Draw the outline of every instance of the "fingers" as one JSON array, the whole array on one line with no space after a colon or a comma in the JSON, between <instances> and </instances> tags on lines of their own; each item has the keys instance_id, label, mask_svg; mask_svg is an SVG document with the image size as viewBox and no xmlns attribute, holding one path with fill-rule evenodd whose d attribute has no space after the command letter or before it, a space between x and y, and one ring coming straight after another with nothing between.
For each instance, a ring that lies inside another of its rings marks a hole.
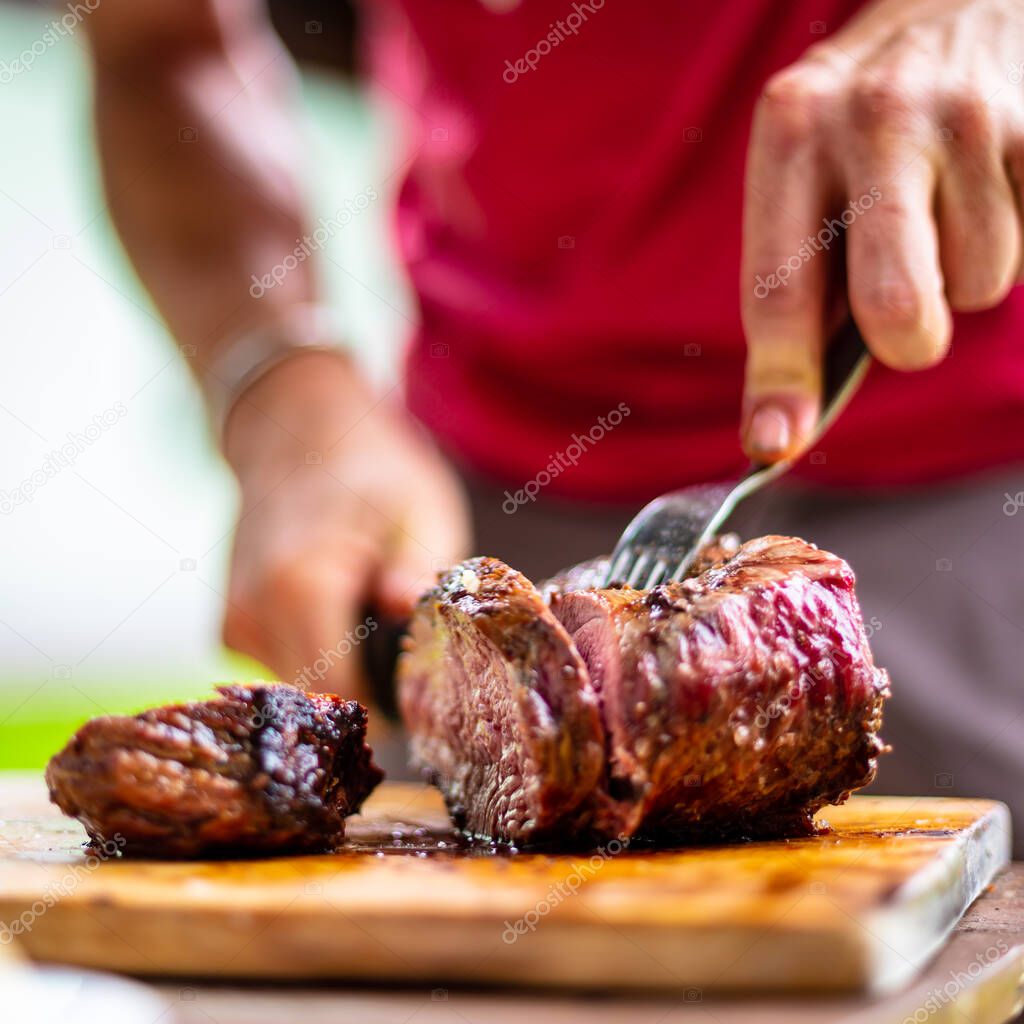
<instances>
[{"instance_id":1,"label":"fingers","mask_svg":"<svg viewBox=\"0 0 1024 1024\"><path fill-rule=\"evenodd\" d=\"M412 509L406 522L398 525L389 551L378 577L375 591L376 603L383 614L400 619L407 617L421 594L435 582L439 573L467 555L469 548L470 527L467 506L462 495L444 475L444 479L436 478L423 491L421 501Z\"/></svg>"},{"instance_id":2,"label":"fingers","mask_svg":"<svg viewBox=\"0 0 1024 1024\"><path fill-rule=\"evenodd\" d=\"M334 693L366 703L367 695L359 649L365 632L363 603L369 579L369 567L340 561L329 564L319 557L315 562L281 579L278 585L272 621L280 623L288 643L277 650L275 663L286 679L308 690Z\"/></svg>"},{"instance_id":3,"label":"fingers","mask_svg":"<svg viewBox=\"0 0 1024 1024\"><path fill-rule=\"evenodd\" d=\"M242 604L237 598L229 597L225 606L222 628L222 639L224 644L232 650L245 655L270 668L272 646L266 642L269 630L265 624L255 619L249 609L249 603Z\"/></svg>"},{"instance_id":4,"label":"fingers","mask_svg":"<svg viewBox=\"0 0 1024 1024\"><path fill-rule=\"evenodd\" d=\"M863 77L848 100L850 143L843 170L846 193L865 207L847 228L847 289L851 311L871 352L884 364L898 370L924 369L942 359L949 347L952 320L944 292L934 209L939 142L933 125L909 83L894 71Z\"/></svg>"},{"instance_id":5,"label":"fingers","mask_svg":"<svg viewBox=\"0 0 1024 1024\"><path fill-rule=\"evenodd\" d=\"M830 78L823 70L810 66L783 72L769 82L755 115L745 185L741 307L748 346L743 417L743 441L748 454L757 461L772 462L801 450L817 418L821 391L821 360L831 245L840 243L827 223L829 172L816 140L815 125L830 103Z\"/></svg>"},{"instance_id":6,"label":"fingers","mask_svg":"<svg viewBox=\"0 0 1024 1024\"><path fill-rule=\"evenodd\" d=\"M358 647L366 637L363 604L372 565L355 544L347 548L343 543L326 549L296 552L285 559L269 558L241 568L242 578L232 586L232 597L225 614L224 637L226 644L264 662L282 680L312 691L329 692L365 701L367 694Z\"/></svg>"},{"instance_id":7,"label":"fingers","mask_svg":"<svg viewBox=\"0 0 1024 1024\"><path fill-rule=\"evenodd\" d=\"M402 500L392 502L373 486L372 472L384 471L382 461L359 448L338 472L318 468L291 480L287 489L240 521L232 563L232 575L224 627L225 643L266 663L281 679L309 690L330 692L365 701L369 698L363 644L378 626L377 616L406 618L419 595L435 581L437 572L467 554L469 527L465 503L450 468L425 444L412 458L396 459L387 471L387 483ZM395 445L409 439L403 432ZM342 482L342 472L354 486Z\"/></svg>"},{"instance_id":8,"label":"fingers","mask_svg":"<svg viewBox=\"0 0 1024 1024\"><path fill-rule=\"evenodd\" d=\"M942 17L931 27L893 16L892 5L882 4L828 41L810 49L799 62L770 80L756 110L747 173L742 281L744 326L749 344L744 401L743 441L750 456L766 462L800 452L817 418L823 344L827 334L836 250L844 244L847 303L873 355L892 369L917 370L933 366L949 352L953 312L987 309L1001 302L1024 270L1021 190L1024 186L1024 145L1016 102L992 73L985 45L977 37L979 65L962 64L964 37L958 41L960 62L949 63L950 30L958 27ZM830 252L810 257L800 241L838 216L843 219ZM950 65L948 77L935 72Z\"/></svg>"},{"instance_id":9,"label":"fingers","mask_svg":"<svg viewBox=\"0 0 1024 1024\"><path fill-rule=\"evenodd\" d=\"M1014 188L1002 158L1002 147L990 109L981 98L963 93L943 103L946 128L945 164L938 188L938 215L941 261L949 304L956 311L971 311L989 308L1001 302L1015 282L1021 263L1021 228Z\"/></svg>"},{"instance_id":10,"label":"fingers","mask_svg":"<svg viewBox=\"0 0 1024 1024\"><path fill-rule=\"evenodd\" d=\"M938 254L938 237L932 211L934 181L931 170L925 162L888 182L882 174L873 174L858 181L852 189L878 189L881 196L870 213L852 224L848 233L848 294L851 311L871 352L884 364L896 370L919 370L935 364L947 353L951 335L951 321ZM881 188L872 181L886 182Z\"/></svg>"}]
</instances>

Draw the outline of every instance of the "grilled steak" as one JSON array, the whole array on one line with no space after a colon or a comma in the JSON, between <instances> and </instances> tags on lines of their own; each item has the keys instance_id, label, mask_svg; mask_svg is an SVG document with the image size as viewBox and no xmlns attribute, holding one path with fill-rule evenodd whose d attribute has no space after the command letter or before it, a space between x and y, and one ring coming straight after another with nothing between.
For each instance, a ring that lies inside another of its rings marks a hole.
<instances>
[{"instance_id":1,"label":"grilled steak","mask_svg":"<svg viewBox=\"0 0 1024 1024\"><path fill-rule=\"evenodd\" d=\"M779 836L810 831L814 812L871 781L882 744L877 735L888 676L873 665L853 587L853 573L842 560L800 540L767 536L738 547L725 543L701 562L699 575L645 592L625 587L585 591L586 574L554 584L549 610L525 579L493 560L480 558L455 569L421 602L400 671L400 702L417 760L432 770L458 818L469 831L523 844L555 837L590 842L631 835L693 839ZM485 747L480 746L481 708L495 706L511 680L530 696L534 726L523 716L506 716ZM511 769L527 762L521 752L540 743L572 785L559 785L557 799L534 800L524 794L551 793L551 778ZM583 731L568 727L564 710L597 698L598 714ZM585 752L556 749L572 735L587 737ZM572 665L559 684L554 672L537 673L537 666ZM468 594L461 581L469 572L482 582L476 594ZM512 591L485 583L490 579L516 581ZM471 764L492 766L485 783ZM595 744L602 750L596 772L589 752ZM587 767L563 773L578 755ZM527 611L540 626L523 629Z\"/></svg>"},{"instance_id":2,"label":"grilled steak","mask_svg":"<svg viewBox=\"0 0 1024 1024\"><path fill-rule=\"evenodd\" d=\"M324 694L308 694L284 683L218 686L219 699L151 709L133 717L101 717L87 722L47 767L46 778L51 798L64 812L81 820L95 843L123 838L123 853L174 858L325 850L335 847L344 835L344 817L356 811L383 776L365 743L366 711L359 703Z\"/></svg>"},{"instance_id":3,"label":"grilled steak","mask_svg":"<svg viewBox=\"0 0 1024 1024\"><path fill-rule=\"evenodd\" d=\"M771 835L810 830L812 814L825 804L841 801L871 780L882 745L877 735L888 677L874 666L854 593L854 575L843 561L800 540L768 536L744 544L730 559L692 578L644 592L629 588L555 594L552 608L572 636L600 695L608 742L608 787L623 795L621 829L628 834Z\"/></svg>"},{"instance_id":4,"label":"grilled steak","mask_svg":"<svg viewBox=\"0 0 1024 1024\"><path fill-rule=\"evenodd\" d=\"M588 671L565 632L529 580L496 559L476 558L458 566L421 600L401 657L399 700L404 719L410 726L414 761L427 768L442 790L457 824L482 837L543 839L583 828L580 813L605 772L604 733Z\"/></svg>"}]
</instances>

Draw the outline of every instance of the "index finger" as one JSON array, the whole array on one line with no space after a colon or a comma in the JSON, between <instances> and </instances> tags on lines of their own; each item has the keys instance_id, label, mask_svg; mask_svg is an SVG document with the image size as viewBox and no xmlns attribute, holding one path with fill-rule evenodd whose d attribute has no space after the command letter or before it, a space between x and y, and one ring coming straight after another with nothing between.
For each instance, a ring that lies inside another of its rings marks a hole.
<instances>
[{"instance_id":1,"label":"index finger","mask_svg":"<svg viewBox=\"0 0 1024 1024\"><path fill-rule=\"evenodd\" d=\"M828 82L815 67L786 70L769 81L755 116L745 179L741 309L747 344L742 433L745 451L758 462L773 462L801 451L813 428L819 412L829 268L832 247L840 245L841 222L829 223L830 178L814 129L827 98Z\"/></svg>"}]
</instances>

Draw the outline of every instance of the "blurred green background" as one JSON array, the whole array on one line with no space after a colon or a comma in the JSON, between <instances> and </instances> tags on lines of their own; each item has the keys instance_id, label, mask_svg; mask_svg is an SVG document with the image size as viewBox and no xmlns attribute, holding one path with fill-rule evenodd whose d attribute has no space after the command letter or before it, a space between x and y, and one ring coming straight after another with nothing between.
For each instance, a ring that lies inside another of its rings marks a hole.
<instances>
[{"instance_id":1,"label":"blurred green background","mask_svg":"<svg viewBox=\"0 0 1024 1024\"><path fill-rule=\"evenodd\" d=\"M82 720L97 714L139 710L144 704L205 694L213 681L263 677L265 669L222 650L218 634L236 497L231 477L214 450L191 379L121 252L106 215L91 138L88 60L82 31L45 43L47 26L65 9L0 4L0 120L5 136L0 171L0 315L4 357L0 374L0 737L0 769L40 768ZM389 251L387 221L399 157L392 115L337 75L303 72L304 114L309 144L307 166L313 217L333 214L345 201L373 185L383 196L329 242L320 261L327 291L375 378L388 380L410 319L407 293ZM2 499L43 468L49 455L119 402L126 412L33 493L31 502L11 508Z\"/></svg>"}]
</instances>

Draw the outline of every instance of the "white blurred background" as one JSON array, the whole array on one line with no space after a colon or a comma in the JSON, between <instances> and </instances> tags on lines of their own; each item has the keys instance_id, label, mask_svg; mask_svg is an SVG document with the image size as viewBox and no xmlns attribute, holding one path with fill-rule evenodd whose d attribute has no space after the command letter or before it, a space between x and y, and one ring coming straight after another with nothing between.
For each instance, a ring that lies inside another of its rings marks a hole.
<instances>
[{"instance_id":1,"label":"white blurred background","mask_svg":"<svg viewBox=\"0 0 1024 1024\"><path fill-rule=\"evenodd\" d=\"M47 44L47 28L66 8L0 2L0 124L5 132L0 171L0 328L4 355L0 373L0 710L0 768L40 765L71 723L103 710L121 710L169 695L202 693L212 680L261 674L258 667L225 655L218 639L235 496L231 477L215 452L192 379L124 259L106 214L91 137L88 59L82 29ZM302 75L313 216L330 216L348 199L373 185L382 195L328 242L320 262L329 295L377 377L389 377L409 322L406 292L388 252L388 220L396 160L389 120L341 76L325 70L306 70ZM69 444L69 434L80 438L58 471L43 477L48 454ZM28 502L12 507L11 496L34 477L39 485ZM109 427L88 426L106 411Z\"/></svg>"}]
</instances>

